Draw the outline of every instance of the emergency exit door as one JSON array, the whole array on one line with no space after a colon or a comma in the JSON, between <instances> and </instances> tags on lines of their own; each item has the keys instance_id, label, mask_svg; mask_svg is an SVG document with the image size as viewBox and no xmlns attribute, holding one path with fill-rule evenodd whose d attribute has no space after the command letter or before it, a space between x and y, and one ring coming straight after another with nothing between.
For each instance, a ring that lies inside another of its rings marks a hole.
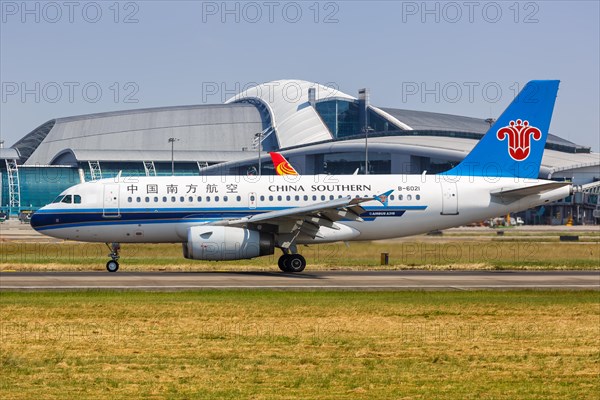
<instances>
[{"instance_id":1,"label":"emergency exit door","mask_svg":"<svg viewBox=\"0 0 600 400\"><path fill-rule=\"evenodd\" d=\"M103 209L103 217L108 218L120 218L119 193L119 184L104 184Z\"/></svg>"},{"instance_id":2,"label":"emergency exit door","mask_svg":"<svg viewBox=\"0 0 600 400\"><path fill-rule=\"evenodd\" d=\"M458 203L457 186L456 182L449 182L443 179L442 179L441 183L442 199L442 215L458 215Z\"/></svg>"}]
</instances>

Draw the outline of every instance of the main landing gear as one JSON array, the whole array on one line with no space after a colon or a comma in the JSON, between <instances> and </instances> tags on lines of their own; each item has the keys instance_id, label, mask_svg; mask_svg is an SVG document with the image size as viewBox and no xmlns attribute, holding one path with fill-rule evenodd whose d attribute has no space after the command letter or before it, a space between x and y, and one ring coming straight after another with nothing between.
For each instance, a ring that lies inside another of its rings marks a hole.
<instances>
[{"instance_id":1,"label":"main landing gear","mask_svg":"<svg viewBox=\"0 0 600 400\"><path fill-rule=\"evenodd\" d=\"M304 257L300 254L284 254L278 259L278 265L280 269L284 272L301 272L305 269L306 265L306 261Z\"/></svg>"},{"instance_id":2,"label":"main landing gear","mask_svg":"<svg viewBox=\"0 0 600 400\"><path fill-rule=\"evenodd\" d=\"M118 258L119 259L120 258L119 254L120 248L120 244L118 243L111 243L110 246L107 242L106 244L107 246L111 252L108 256L112 259L106 263L106 269L110 272L117 272L119 268Z\"/></svg>"}]
</instances>

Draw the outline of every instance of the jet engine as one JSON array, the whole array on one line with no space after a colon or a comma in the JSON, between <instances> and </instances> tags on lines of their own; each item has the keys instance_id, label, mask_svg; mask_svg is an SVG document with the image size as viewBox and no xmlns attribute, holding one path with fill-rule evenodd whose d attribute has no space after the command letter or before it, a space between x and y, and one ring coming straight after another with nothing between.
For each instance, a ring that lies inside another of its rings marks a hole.
<instances>
[{"instance_id":1,"label":"jet engine","mask_svg":"<svg viewBox=\"0 0 600 400\"><path fill-rule=\"evenodd\" d=\"M197 226L188 228L187 242L183 243L183 256L188 259L217 261L224 260L228 260L247 259L266 255L270 255L274 253L274 237L270 234L244 228L235 227L213 226Z\"/></svg>"}]
</instances>

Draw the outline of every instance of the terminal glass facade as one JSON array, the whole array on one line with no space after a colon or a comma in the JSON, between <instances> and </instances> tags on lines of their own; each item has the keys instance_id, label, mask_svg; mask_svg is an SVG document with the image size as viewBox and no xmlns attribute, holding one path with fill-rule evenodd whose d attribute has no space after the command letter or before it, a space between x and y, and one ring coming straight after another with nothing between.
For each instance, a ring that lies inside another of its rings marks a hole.
<instances>
[{"instance_id":1,"label":"terminal glass facade","mask_svg":"<svg viewBox=\"0 0 600 400\"><path fill-rule=\"evenodd\" d=\"M344 175L349 175L353 174L358 170L358 174L364 174L365 166L365 154L357 152L347 152L343 153L328 153L315 156L315 170L317 174ZM369 174L391 174L391 153L369 152Z\"/></svg>"},{"instance_id":2,"label":"terminal glass facade","mask_svg":"<svg viewBox=\"0 0 600 400\"><path fill-rule=\"evenodd\" d=\"M29 167L19 166L20 198L20 209L16 210L10 210L13 215L24 210L37 210L50 202L63 191L69 187L79 183L80 181L77 169L66 167ZM4 168L0 173L0 178L2 182L2 186L0 202L0 210L8 214L10 199L6 171Z\"/></svg>"},{"instance_id":3,"label":"terminal glass facade","mask_svg":"<svg viewBox=\"0 0 600 400\"><path fill-rule=\"evenodd\" d=\"M341 138L349 136L358 135L364 133L363 128L367 126L373 131L379 132L396 131L402 130L369 108L367 111L367 116L366 121L360 121L359 103L345 100L336 100L329 100L316 103L315 108L329 130L335 138Z\"/></svg>"}]
</instances>

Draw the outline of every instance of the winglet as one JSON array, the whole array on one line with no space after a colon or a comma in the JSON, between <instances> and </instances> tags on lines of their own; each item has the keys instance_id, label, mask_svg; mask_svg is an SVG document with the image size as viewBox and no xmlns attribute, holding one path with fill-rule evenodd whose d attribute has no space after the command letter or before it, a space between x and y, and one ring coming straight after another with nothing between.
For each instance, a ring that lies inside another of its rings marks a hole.
<instances>
[{"instance_id":1,"label":"winglet","mask_svg":"<svg viewBox=\"0 0 600 400\"><path fill-rule=\"evenodd\" d=\"M378 201L383 205L387 207L388 205L388 201L389 197L393 192L394 191L393 189L378 195L373 198Z\"/></svg>"},{"instance_id":2,"label":"winglet","mask_svg":"<svg viewBox=\"0 0 600 400\"><path fill-rule=\"evenodd\" d=\"M299 175L298 173L285 158L280 153L276 152L270 152L269 154L273 162L277 175Z\"/></svg>"}]
</instances>

